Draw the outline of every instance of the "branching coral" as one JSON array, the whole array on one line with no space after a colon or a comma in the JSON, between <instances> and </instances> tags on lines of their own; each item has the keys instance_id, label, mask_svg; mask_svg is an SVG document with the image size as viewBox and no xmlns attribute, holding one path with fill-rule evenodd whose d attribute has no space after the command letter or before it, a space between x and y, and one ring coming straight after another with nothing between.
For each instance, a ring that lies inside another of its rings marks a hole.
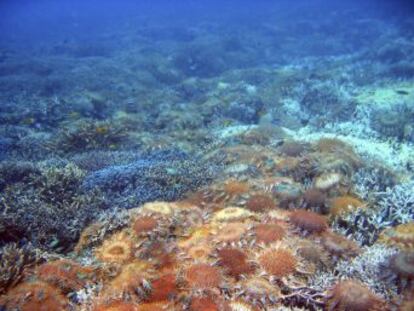
<instances>
[{"instance_id":1,"label":"branching coral","mask_svg":"<svg viewBox=\"0 0 414 311\"><path fill-rule=\"evenodd\" d=\"M336 274L342 278L350 278L358 280L365 283L369 288L382 297L389 299L397 295L397 288L394 281L384 276L388 274L387 267L391 258L395 255L396 251L393 249L380 244L376 244L372 246L363 248L361 254L351 260L347 259L339 261L335 268Z\"/></svg>"},{"instance_id":2,"label":"branching coral","mask_svg":"<svg viewBox=\"0 0 414 311\"><path fill-rule=\"evenodd\" d=\"M16 285L24 277L24 273L27 272L28 268L32 267L40 261L40 252L29 245L24 246L20 247L15 243L4 246L0 251L0 294L2 294L8 289Z\"/></svg>"},{"instance_id":3,"label":"branching coral","mask_svg":"<svg viewBox=\"0 0 414 311\"><path fill-rule=\"evenodd\" d=\"M94 190L85 192L79 188L84 175L83 171L71 164L61 165L54 164L41 169L41 175L32 175L30 181L13 184L0 194L0 208L3 214L0 222L4 228L1 239L10 240L19 240L23 238L29 239L35 246L61 252L70 249L78 237L83 227L96 218L99 213L106 208L105 196L101 192Z\"/></svg>"},{"instance_id":4,"label":"branching coral","mask_svg":"<svg viewBox=\"0 0 414 311\"><path fill-rule=\"evenodd\" d=\"M362 244L373 244L383 230L390 227L408 223L413 220L414 210L414 195L412 191L413 187L413 182L403 183L392 188L388 188L385 192L375 193L375 209L371 208L362 210L359 209L352 213L343 217L343 224L336 224L345 235L353 237ZM393 237L392 228L387 230L387 234Z\"/></svg>"},{"instance_id":5,"label":"branching coral","mask_svg":"<svg viewBox=\"0 0 414 311\"><path fill-rule=\"evenodd\" d=\"M60 152L62 151L69 152L91 150L101 148L112 148L126 139L126 129L120 124L108 121L81 120L71 124L60 131L50 146Z\"/></svg>"},{"instance_id":6,"label":"branching coral","mask_svg":"<svg viewBox=\"0 0 414 311\"><path fill-rule=\"evenodd\" d=\"M125 165L116 165L107 167L91 173L87 175L83 182L83 189L90 189L98 188L104 191L112 202L117 205L129 208L135 207L144 203L157 200L165 200L170 201L177 200L184 196L187 192L196 190L202 186L208 184L217 173L219 166L215 161L203 159L200 155L187 153L176 149L168 150L156 151L141 155L138 160Z\"/></svg>"}]
</instances>

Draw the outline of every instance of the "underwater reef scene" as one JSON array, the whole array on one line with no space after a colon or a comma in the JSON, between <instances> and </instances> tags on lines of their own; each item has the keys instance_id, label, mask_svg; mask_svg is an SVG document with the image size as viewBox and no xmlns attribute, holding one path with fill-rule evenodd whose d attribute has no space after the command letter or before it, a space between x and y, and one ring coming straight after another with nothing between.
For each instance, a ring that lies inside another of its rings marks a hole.
<instances>
[{"instance_id":1,"label":"underwater reef scene","mask_svg":"<svg viewBox=\"0 0 414 311\"><path fill-rule=\"evenodd\" d=\"M414 8L410 1L199 1L1 1L0 6L0 311L161 311L278 311L357 311L414 311Z\"/></svg>"}]
</instances>

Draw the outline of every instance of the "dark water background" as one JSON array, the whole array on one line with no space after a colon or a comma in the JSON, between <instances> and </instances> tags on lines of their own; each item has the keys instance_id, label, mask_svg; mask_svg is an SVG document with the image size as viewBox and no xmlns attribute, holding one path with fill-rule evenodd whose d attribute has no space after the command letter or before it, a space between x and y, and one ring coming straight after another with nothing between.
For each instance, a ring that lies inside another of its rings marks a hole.
<instances>
[{"instance_id":1,"label":"dark water background","mask_svg":"<svg viewBox=\"0 0 414 311\"><path fill-rule=\"evenodd\" d=\"M283 50L296 55L300 51L283 49L283 42L286 36L294 40L306 41L310 36L317 35L327 40L331 40L340 35L344 28L355 35L338 47L339 51L331 52L322 48L318 51L301 51L304 54L312 55L318 53L332 54L369 47L371 38L361 38L365 26L360 24L365 19L375 18L394 25L404 26L403 22L413 14L414 4L410 1L291 1L207 1L140 1L9 1L3 0L0 4L0 48L23 54L35 53L39 56L56 56L56 50L64 49L65 44L86 44L98 50L107 49L109 53L116 53L136 43L139 48L138 39L144 37L158 47L165 41L171 41L184 45L204 37L208 43L208 35L214 35L220 27L219 37L224 40L228 37L239 37L239 48L251 48L258 52L264 48L259 42L254 46L250 39L242 37L248 32L256 33L261 40L266 39L266 46L275 47L270 56L253 60L259 63L268 60L274 62ZM282 45L282 51L278 50Z\"/></svg>"}]
</instances>

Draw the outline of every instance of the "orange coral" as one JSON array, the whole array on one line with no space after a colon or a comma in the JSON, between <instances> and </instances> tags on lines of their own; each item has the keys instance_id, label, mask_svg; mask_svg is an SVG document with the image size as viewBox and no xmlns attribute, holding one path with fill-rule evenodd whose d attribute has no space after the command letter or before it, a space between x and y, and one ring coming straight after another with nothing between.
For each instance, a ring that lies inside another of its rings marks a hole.
<instances>
[{"instance_id":1,"label":"orange coral","mask_svg":"<svg viewBox=\"0 0 414 311\"><path fill-rule=\"evenodd\" d=\"M214 235L213 239L215 243L230 244L241 243L243 240L246 233L248 229L246 225L242 223L231 223L225 225L221 227L219 227L218 232Z\"/></svg>"},{"instance_id":2,"label":"orange coral","mask_svg":"<svg viewBox=\"0 0 414 311\"><path fill-rule=\"evenodd\" d=\"M175 212L176 204L171 202L155 201L154 202L150 202L146 203L140 208L139 213L144 214L142 215L149 214L160 216L165 218L170 219L174 218L175 214Z\"/></svg>"},{"instance_id":3,"label":"orange coral","mask_svg":"<svg viewBox=\"0 0 414 311\"><path fill-rule=\"evenodd\" d=\"M171 273L163 275L156 279L151 282L151 288L148 297L144 299L148 302L158 302L166 300L173 300L178 293L178 291L175 274Z\"/></svg>"},{"instance_id":4,"label":"orange coral","mask_svg":"<svg viewBox=\"0 0 414 311\"><path fill-rule=\"evenodd\" d=\"M282 154L293 157L297 157L304 153L306 149L306 145L302 143L294 141L285 141L282 146L279 147L279 150Z\"/></svg>"},{"instance_id":5,"label":"orange coral","mask_svg":"<svg viewBox=\"0 0 414 311\"><path fill-rule=\"evenodd\" d=\"M98 222L97 223L93 223L88 226L82 231L79 239L74 249L75 253L79 253L97 241L103 226L102 223Z\"/></svg>"},{"instance_id":6,"label":"orange coral","mask_svg":"<svg viewBox=\"0 0 414 311\"><path fill-rule=\"evenodd\" d=\"M303 194L303 203L304 207L312 208L316 208L319 209L324 207L326 200L326 194L319 190L320 189L310 188Z\"/></svg>"},{"instance_id":7,"label":"orange coral","mask_svg":"<svg viewBox=\"0 0 414 311\"><path fill-rule=\"evenodd\" d=\"M315 265L315 267L324 267L328 266L330 262L329 257L325 250L319 245L315 243L308 241L306 241L301 243L298 247L298 253L301 257L302 258L310 263Z\"/></svg>"},{"instance_id":8,"label":"orange coral","mask_svg":"<svg viewBox=\"0 0 414 311\"><path fill-rule=\"evenodd\" d=\"M5 296L0 299L0 304L5 306L7 310L32 311L44 310L53 311L57 311L66 310L69 306L69 301L57 288L41 281L35 282L27 282L19 284L8 292Z\"/></svg>"},{"instance_id":9,"label":"orange coral","mask_svg":"<svg viewBox=\"0 0 414 311\"><path fill-rule=\"evenodd\" d=\"M188 284L190 288L197 289L207 289L218 288L222 281L221 272L216 268L207 264L194 264L187 268L184 273L184 279Z\"/></svg>"},{"instance_id":10,"label":"orange coral","mask_svg":"<svg viewBox=\"0 0 414 311\"><path fill-rule=\"evenodd\" d=\"M212 226L210 225L204 225L202 226L198 226L186 229L188 230L188 237L179 241L178 242L178 246L184 248L190 247L198 244L204 241L209 238L212 233Z\"/></svg>"},{"instance_id":11,"label":"orange coral","mask_svg":"<svg viewBox=\"0 0 414 311\"><path fill-rule=\"evenodd\" d=\"M284 229L280 226L276 224L259 224L254 227L254 234L256 242L259 243L267 244L275 242L282 240L285 236L286 233Z\"/></svg>"},{"instance_id":12,"label":"orange coral","mask_svg":"<svg viewBox=\"0 0 414 311\"><path fill-rule=\"evenodd\" d=\"M223 298L217 295L209 295L205 296L197 297L192 297L189 306L189 311L229 311L228 307L226 303Z\"/></svg>"},{"instance_id":13,"label":"orange coral","mask_svg":"<svg viewBox=\"0 0 414 311\"><path fill-rule=\"evenodd\" d=\"M337 138L321 138L316 142L316 146L317 150L323 153L330 153L339 151L344 150L352 150L352 147L341 140Z\"/></svg>"},{"instance_id":14,"label":"orange coral","mask_svg":"<svg viewBox=\"0 0 414 311\"><path fill-rule=\"evenodd\" d=\"M295 226L307 232L314 233L320 233L326 230L328 226L326 219L322 216L310 211L302 210L296 210L291 213L289 218L290 222Z\"/></svg>"},{"instance_id":15,"label":"orange coral","mask_svg":"<svg viewBox=\"0 0 414 311\"><path fill-rule=\"evenodd\" d=\"M170 304L166 303L145 303L137 306L137 310L135 311L164 311L168 310L171 311L175 309L172 309Z\"/></svg>"},{"instance_id":16,"label":"orange coral","mask_svg":"<svg viewBox=\"0 0 414 311\"><path fill-rule=\"evenodd\" d=\"M131 263L130 263L123 266L121 271L114 279L110 281L106 290L107 293L116 294L130 293L134 293L136 289L146 283L148 279L153 271L149 263L142 261L136 261Z\"/></svg>"},{"instance_id":17,"label":"orange coral","mask_svg":"<svg viewBox=\"0 0 414 311\"><path fill-rule=\"evenodd\" d=\"M237 279L242 275L245 276L254 272L254 268L248 261L248 257L246 253L239 249L235 248L225 248L217 250L217 254L218 262L221 267L223 267L227 274Z\"/></svg>"},{"instance_id":18,"label":"orange coral","mask_svg":"<svg viewBox=\"0 0 414 311\"><path fill-rule=\"evenodd\" d=\"M162 221L154 216L151 216L143 215L136 218L133 223L132 228L134 232L137 236L142 237L148 236L149 237L155 233L156 231L160 231L162 227L161 224Z\"/></svg>"},{"instance_id":19,"label":"orange coral","mask_svg":"<svg viewBox=\"0 0 414 311\"><path fill-rule=\"evenodd\" d=\"M267 280L263 278L259 277L252 277L244 280L235 286L236 295L237 297L241 296L246 300L255 304L259 303L264 308L269 305L277 303L278 299L281 295L281 289L276 285L272 284Z\"/></svg>"},{"instance_id":20,"label":"orange coral","mask_svg":"<svg viewBox=\"0 0 414 311\"><path fill-rule=\"evenodd\" d=\"M293 252L286 248L278 246L280 247L267 249L259 254L258 261L260 265L268 275L273 276L277 278L282 278L293 274L296 270L298 262L296 257Z\"/></svg>"},{"instance_id":21,"label":"orange coral","mask_svg":"<svg viewBox=\"0 0 414 311\"><path fill-rule=\"evenodd\" d=\"M133 243L130 237L123 231L117 233L112 236L107 240L105 240L103 244L96 250L95 254L98 259L104 262L113 263L123 263L127 262L132 259L133 255Z\"/></svg>"},{"instance_id":22,"label":"orange coral","mask_svg":"<svg viewBox=\"0 0 414 311\"><path fill-rule=\"evenodd\" d=\"M365 207L366 205L365 203L354 197L346 195L347 196L342 196L333 198L330 203L330 212L332 216L340 216L341 214L345 214L353 211L356 209Z\"/></svg>"},{"instance_id":23,"label":"orange coral","mask_svg":"<svg viewBox=\"0 0 414 311\"><path fill-rule=\"evenodd\" d=\"M84 267L77 263L72 261L63 259L52 262L46 263L38 267L36 274L40 280L44 281L52 285L59 287L62 291L66 293L78 290L85 286L88 282L93 281L95 277L94 268Z\"/></svg>"},{"instance_id":24,"label":"orange coral","mask_svg":"<svg viewBox=\"0 0 414 311\"><path fill-rule=\"evenodd\" d=\"M371 292L367 287L356 281L349 280L340 282L331 289L329 294L326 300L327 310L337 311L350 310L379 311L383 311L388 310L386 303L380 298Z\"/></svg>"},{"instance_id":25,"label":"orange coral","mask_svg":"<svg viewBox=\"0 0 414 311\"><path fill-rule=\"evenodd\" d=\"M93 311L138 311L138 307L135 303L125 302L121 300L116 300L106 303L101 303L97 304L93 307Z\"/></svg>"},{"instance_id":26,"label":"orange coral","mask_svg":"<svg viewBox=\"0 0 414 311\"><path fill-rule=\"evenodd\" d=\"M208 243L200 243L200 244L192 246L189 248L183 251L184 259L190 259L194 261L204 262L208 260L209 256L212 254L213 250L212 246Z\"/></svg>"},{"instance_id":27,"label":"orange coral","mask_svg":"<svg viewBox=\"0 0 414 311\"><path fill-rule=\"evenodd\" d=\"M414 222L410 222L408 223L399 225L395 227L385 229L380 235L378 241L393 247L397 247L401 249L406 251L410 251L414 250Z\"/></svg>"},{"instance_id":28,"label":"orange coral","mask_svg":"<svg viewBox=\"0 0 414 311\"><path fill-rule=\"evenodd\" d=\"M175 255L170 246L168 246L165 242L161 240L160 241L153 241L144 244L140 250L139 254L139 258L151 261L151 263L158 271L162 272L166 272L170 271L174 269L176 265L176 259Z\"/></svg>"},{"instance_id":29,"label":"orange coral","mask_svg":"<svg viewBox=\"0 0 414 311\"><path fill-rule=\"evenodd\" d=\"M250 210L254 212L264 212L271 209L275 207L275 203L272 198L266 195L257 194L250 197L246 203L246 207Z\"/></svg>"},{"instance_id":30,"label":"orange coral","mask_svg":"<svg viewBox=\"0 0 414 311\"><path fill-rule=\"evenodd\" d=\"M226 222L241 221L246 220L255 216L255 214L246 209L238 207L229 207L225 208L215 212L212 219L213 222Z\"/></svg>"},{"instance_id":31,"label":"orange coral","mask_svg":"<svg viewBox=\"0 0 414 311\"><path fill-rule=\"evenodd\" d=\"M324 173L315 178L314 183L314 187L319 190L324 191L326 191L340 184L344 177L340 173L332 172L327 172L329 173Z\"/></svg>"},{"instance_id":32,"label":"orange coral","mask_svg":"<svg viewBox=\"0 0 414 311\"><path fill-rule=\"evenodd\" d=\"M332 232L327 231L322 234L321 239L322 246L335 258L352 257L356 256L360 253L360 249L356 243L342 236Z\"/></svg>"},{"instance_id":33,"label":"orange coral","mask_svg":"<svg viewBox=\"0 0 414 311\"><path fill-rule=\"evenodd\" d=\"M224 191L230 196L234 196L246 193L248 192L250 187L249 186L248 184L244 182L240 182L235 180L228 180L224 185Z\"/></svg>"}]
</instances>

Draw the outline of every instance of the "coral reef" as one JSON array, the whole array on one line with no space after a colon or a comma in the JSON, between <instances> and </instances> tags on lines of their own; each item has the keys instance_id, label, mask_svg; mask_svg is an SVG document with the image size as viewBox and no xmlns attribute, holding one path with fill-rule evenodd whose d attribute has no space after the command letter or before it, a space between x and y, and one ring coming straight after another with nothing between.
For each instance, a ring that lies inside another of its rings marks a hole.
<instances>
[{"instance_id":1,"label":"coral reef","mask_svg":"<svg viewBox=\"0 0 414 311\"><path fill-rule=\"evenodd\" d=\"M98 171L93 172L86 177L83 182L83 188L88 189L98 188L106 192L110 200L118 205L122 205L130 208L149 201L160 200L177 200L187 192L207 184L211 181L219 167L217 164L202 159L198 156L188 154L179 150L164 150L146 154L137 161L124 165L110 166Z\"/></svg>"},{"instance_id":2,"label":"coral reef","mask_svg":"<svg viewBox=\"0 0 414 311\"><path fill-rule=\"evenodd\" d=\"M21 11L18 4L0 4L0 79L0 310L139 311L151 310L226 311L413 310L414 268L414 59L412 5L405 1L358 1L310 5L304 1L288 5L281 1L240 4L216 1L157 4L134 3L95 7L80 2L62 10L60 2L37 2Z\"/></svg>"}]
</instances>

